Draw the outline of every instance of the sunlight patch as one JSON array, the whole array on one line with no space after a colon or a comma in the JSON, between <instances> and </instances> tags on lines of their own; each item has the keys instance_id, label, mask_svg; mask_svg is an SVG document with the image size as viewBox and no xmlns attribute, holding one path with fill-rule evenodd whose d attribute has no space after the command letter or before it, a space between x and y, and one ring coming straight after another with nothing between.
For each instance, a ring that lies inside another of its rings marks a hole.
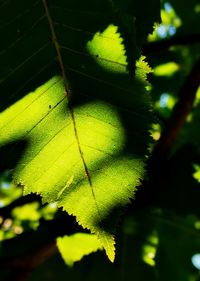
<instances>
[{"instance_id":1,"label":"sunlight patch","mask_svg":"<svg viewBox=\"0 0 200 281\"><path fill-rule=\"evenodd\" d=\"M94 35L93 39L87 43L87 49L90 55L94 57L95 61L105 70L116 73L127 73L126 69L126 65L127 65L124 47L123 43L123 40L118 32L118 27L111 24L105 29L102 33L98 32Z\"/></svg>"}]
</instances>

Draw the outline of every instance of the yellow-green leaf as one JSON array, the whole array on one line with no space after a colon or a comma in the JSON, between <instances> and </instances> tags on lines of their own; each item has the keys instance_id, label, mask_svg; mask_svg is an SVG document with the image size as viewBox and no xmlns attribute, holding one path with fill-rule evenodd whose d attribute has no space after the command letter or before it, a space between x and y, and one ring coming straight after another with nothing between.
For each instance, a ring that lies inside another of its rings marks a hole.
<instances>
[{"instance_id":1,"label":"yellow-green leaf","mask_svg":"<svg viewBox=\"0 0 200 281\"><path fill-rule=\"evenodd\" d=\"M96 234L101 244L105 249L110 261L114 260L115 251L113 234L118 215L118 209L127 204L134 195L135 190L144 174L144 162L148 148L149 138L148 130L151 122L150 103L148 94L145 89L147 85L146 74L150 70L141 59L137 64L135 77L128 74L124 46L116 27L109 24L103 31L95 33L80 51L78 41L83 42L82 37L86 32L68 28L64 31L60 28L57 32L63 40L62 46L57 53L61 70L62 76L56 75L35 90L25 95L4 110L0 115L0 147L13 142L12 148L7 154L9 159L17 151L19 141L25 142L26 146L18 160L14 174L15 181L24 187L24 195L32 192L41 194L44 202L57 202L58 207L62 207L68 214L76 216L77 221L85 228ZM55 29L52 24L51 31ZM52 19L48 20L53 24Z\"/></svg>"},{"instance_id":2,"label":"yellow-green leaf","mask_svg":"<svg viewBox=\"0 0 200 281\"><path fill-rule=\"evenodd\" d=\"M98 250L102 250L102 247L96 236L97 235L92 234L82 233L77 233L69 236L59 237L57 239L57 245L60 252L65 262L68 266L73 266L74 262L80 261L83 257L97 251Z\"/></svg>"}]
</instances>

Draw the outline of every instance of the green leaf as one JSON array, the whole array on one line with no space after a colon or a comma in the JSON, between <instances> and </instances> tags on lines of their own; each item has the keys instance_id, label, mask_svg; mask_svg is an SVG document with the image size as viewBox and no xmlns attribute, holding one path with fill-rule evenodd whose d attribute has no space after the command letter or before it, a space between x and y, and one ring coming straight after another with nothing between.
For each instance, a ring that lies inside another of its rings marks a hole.
<instances>
[{"instance_id":1,"label":"green leaf","mask_svg":"<svg viewBox=\"0 0 200 281\"><path fill-rule=\"evenodd\" d=\"M55 77L32 93L28 95L1 114L1 121L4 125L0 130L2 143L23 138L28 139L28 149L16 168L15 175L16 181L24 186L24 194L32 192L40 193L45 201L50 202L56 201L70 214L74 214L83 227L87 227L98 235L112 260L114 251L113 237L98 226L108 214L112 207L125 204L133 194L134 186L139 185L139 180L143 175L143 165L142 160L122 153L126 137L116 109L105 103L99 102L90 103L76 108L75 112L77 129L81 148L81 154L77 142L77 138L74 132L73 121L70 116L69 109L66 108L66 100L63 96L64 88L61 78ZM87 171L84 165L82 156L87 164Z\"/></svg>"},{"instance_id":2,"label":"green leaf","mask_svg":"<svg viewBox=\"0 0 200 281\"><path fill-rule=\"evenodd\" d=\"M119 0L113 0L112 3L115 14L114 18L115 22L119 28L119 31L122 35L126 53L127 59L127 67L132 74L135 68L135 61L139 59L141 52L142 47L147 38L148 34L153 33L153 27L155 22L159 23L161 22L160 13L160 0L139 0L141 1L127 0L123 1Z\"/></svg>"},{"instance_id":3,"label":"green leaf","mask_svg":"<svg viewBox=\"0 0 200 281\"><path fill-rule=\"evenodd\" d=\"M41 216L38 210L39 206L39 203L37 202L32 202L34 203L26 204L23 206L18 207L14 208L12 212L12 216L18 220L23 220L37 221L39 220Z\"/></svg>"},{"instance_id":4,"label":"green leaf","mask_svg":"<svg viewBox=\"0 0 200 281\"><path fill-rule=\"evenodd\" d=\"M11 159L19 148L18 144L20 140L26 143L26 147L18 161L14 175L15 181L24 187L24 194L35 192L41 194L44 202L55 202L70 214L76 216L77 221L85 228L96 234L111 261L114 261L114 239L113 235L118 216L116 210L127 204L134 194L136 188L144 174L144 164L150 139L148 131L152 118L150 110L150 99L145 89L148 84L146 80L146 74L151 70L141 59L137 64L136 76L132 77L127 70L127 60L117 27L113 25L107 25L95 34L94 31L101 22L97 10L98 6L88 7L89 11L85 10L79 2L82 15L74 20L74 14L78 16L73 1L66 9L51 7L54 18L51 17L45 0L43 1L47 19L44 26L44 30L38 33L31 28L28 32L38 43L51 35L56 48L52 50L52 46L44 45L46 52L39 55L33 54L34 59L44 59L50 62L56 54L63 77L56 75L34 91L23 96L22 94L35 76L30 78L16 90L12 89L8 83L13 75L20 75L20 66L14 67L16 60L13 61L13 70L3 81L3 86L7 85L9 99L4 101L5 110L0 114L0 145L3 147L12 142L12 148L7 150L6 158ZM37 63L33 63L31 55L31 61L37 77L42 72ZM67 21L66 26L56 24L56 17L63 18ZM57 73L57 69L51 68L51 72ZM16 42L14 49L19 47ZM92 18L93 25L88 20ZM26 66L27 72L31 70ZM42 74L42 80L46 75Z\"/></svg>"},{"instance_id":5,"label":"green leaf","mask_svg":"<svg viewBox=\"0 0 200 281\"><path fill-rule=\"evenodd\" d=\"M82 233L78 233L71 235L57 238L57 245L60 252L65 262L68 266L73 266L74 262L80 261L83 257L83 256L88 255L92 253L102 249L102 247L99 242L96 236L92 234Z\"/></svg>"},{"instance_id":6,"label":"green leaf","mask_svg":"<svg viewBox=\"0 0 200 281\"><path fill-rule=\"evenodd\" d=\"M195 180L196 178L197 182L200 182L200 166L196 164L194 164L195 173L194 171L193 176Z\"/></svg>"}]
</instances>

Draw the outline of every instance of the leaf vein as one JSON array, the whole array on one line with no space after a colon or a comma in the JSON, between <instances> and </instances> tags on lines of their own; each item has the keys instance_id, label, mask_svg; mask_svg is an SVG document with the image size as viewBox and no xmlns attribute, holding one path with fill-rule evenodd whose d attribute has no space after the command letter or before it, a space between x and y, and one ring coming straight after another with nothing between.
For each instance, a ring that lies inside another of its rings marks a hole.
<instances>
[{"instance_id":1,"label":"leaf vein","mask_svg":"<svg viewBox=\"0 0 200 281\"><path fill-rule=\"evenodd\" d=\"M65 69L61 53L59 44L57 38L54 28L51 16L50 15L46 0L43 0L43 3L46 14L50 29L52 37L52 39L54 43L58 57L58 60L60 65L61 71L65 86L66 95L69 102L69 99L71 92L66 75L65 70ZM100 212L98 207L94 191L92 184L91 177L81 149L78 133L76 125L76 123L74 111L71 105L69 103L69 108L73 124L75 136L76 138L78 148L80 155L84 168L85 172L87 176L89 185L91 189L92 194L100 217L101 218Z\"/></svg>"},{"instance_id":2,"label":"leaf vein","mask_svg":"<svg viewBox=\"0 0 200 281\"><path fill-rule=\"evenodd\" d=\"M0 81L0 85L4 82L17 71L34 57L40 53L42 51L49 45L50 45L51 42L49 41L47 42L35 52L27 58L20 64L15 68L9 72L6 76L7 77L5 77Z\"/></svg>"},{"instance_id":3,"label":"leaf vein","mask_svg":"<svg viewBox=\"0 0 200 281\"><path fill-rule=\"evenodd\" d=\"M45 18L45 15L42 15L39 19L34 22L34 23L27 32L18 38L4 49L0 51L0 55L4 55L7 51L11 49L18 43L25 38L26 38L26 37L35 27L41 20Z\"/></svg>"}]
</instances>

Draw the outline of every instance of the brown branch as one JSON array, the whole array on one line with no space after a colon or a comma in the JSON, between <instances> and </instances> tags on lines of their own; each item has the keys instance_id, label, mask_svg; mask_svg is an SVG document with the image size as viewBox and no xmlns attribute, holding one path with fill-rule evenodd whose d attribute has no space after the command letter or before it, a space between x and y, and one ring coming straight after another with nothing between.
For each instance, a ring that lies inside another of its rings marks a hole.
<instances>
[{"instance_id":1,"label":"brown branch","mask_svg":"<svg viewBox=\"0 0 200 281\"><path fill-rule=\"evenodd\" d=\"M182 87L180 91L179 99L172 112L172 114L155 148L153 153L152 158L157 159L157 162L159 162L166 158L169 152L176 140L185 122L187 117L191 111L193 106L197 91L200 84L200 58L194 66Z\"/></svg>"},{"instance_id":2,"label":"brown branch","mask_svg":"<svg viewBox=\"0 0 200 281\"><path fill-rule=\"evenodd\" d=\"M199 85L200 85L200 58L195 64L180 90L179 99L173 110L170 118L166 124L166 126L161 135L160 139L156 145L150 158L148 162L148 181L144 181L142 185L138 190L136 194L136 199L131 207L134 210L144 210L144 208L148 208L151 206L160 206L160 201L161 195L164 191L162 187L166 180L166 176L170 169L170 162L169 155L172 148L180 132L183 127L187 117L190 112L191 112Z\"/></svg>"},{"instance_id":3,"label":"brown branch","mask_svg":"<svg viewBox=\"0 0 200 281\"><path fill-rule=\"evenodd\" d=\"M157 52L159 52L174 46L179 46L195 44L200 43L200 34L188 34L190 35L179 36L175 36L168 39L164 39L157 41L149 43L143 46L143 54L146 55Z\"/></svg>"},{"instance_id":4,"label":"brown branch","mask_svg":"<svg viewBox=\"0 0 200 281\"><path fill-rule=\"evenodd\" d=\"M28 254L21 257L9 258L4 258L1 262L1 266L5 269L7 268L11 270L11 273L7 280L8 281L12 280L13 281L26 281L33 270L49 258L58 252L58 251L55 240L51 242L44 245L38 249L34 251L33 251Z\"/></svg>"},{"instance_id":5,"label":"brown branch","mask_svg":"<svg viewBox=\"0 0 200 281\"><path fill-rule=\"evenodd\" d=\"M40 220L40 225L37 231L29 231L22 234L14 238L10 242L6 240L2 242L2 253L6 252L6 255L0 256L0 269L8 269L10 272L9 277L6 281L26 281L33 270L53 255L58 252L56 245L56 238L61 236L73 234L74 233L83 231L82 227L78 225L74 217L67 215L67 213L60 210L57 211L56 216L53 220ZM13 256L12 246L14 244L12 243L22 245L22 253L19 255Z\"/></svg>"},{"instance_id":6,"label":"brown branch","mask_svg":"<svg viewBox=\"0 0 200 281\"><path fill-rule=\"evenodd\" d=\"M12 258L11 257L5 258L1 261L1 268L2 266L5 268L9 268L26 271L31 271L46 260L48 258L54 254L58 252L55 240L54 240L50 242L40 247L41 248L36 248L34 251L30 252L26 255L16 257Z\"/></svg>"}]
</instances>

